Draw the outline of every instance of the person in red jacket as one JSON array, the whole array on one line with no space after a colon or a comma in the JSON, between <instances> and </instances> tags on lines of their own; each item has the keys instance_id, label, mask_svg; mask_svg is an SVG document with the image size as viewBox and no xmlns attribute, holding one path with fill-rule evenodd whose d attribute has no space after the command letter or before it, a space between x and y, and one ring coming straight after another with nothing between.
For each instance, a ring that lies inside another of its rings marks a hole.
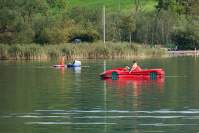
<instances>
[{"instance_id":1,"label":"person in red jacket","mask_svg":"<svg viewBox=\"0 0 199 133\"><path fill-rule=\"evenodd\" d=\"M65 60L64 56L62 57L61 58L59 64L60 65L64 65Z\"/></svg>"},{"instance_id":2,"label":"person in red jacket","mask_svg":"<svg viewBox=\"0 0 199 133\"><path fill-rule=\"evenodd\" d=\"M129 73L133 72L134 71L138 71L142 70L140 66L138 66L136 61L133 61L133 64Z\"/></svg>"}]
</instances>

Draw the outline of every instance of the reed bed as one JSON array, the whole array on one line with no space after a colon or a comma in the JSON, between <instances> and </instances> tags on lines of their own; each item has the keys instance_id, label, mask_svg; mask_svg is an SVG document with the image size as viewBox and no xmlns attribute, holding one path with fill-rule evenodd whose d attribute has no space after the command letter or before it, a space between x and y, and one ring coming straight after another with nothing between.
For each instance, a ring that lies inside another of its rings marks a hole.
<instances>
[{"instance_id":1,"label":"reed bed","mask_svg":"<svg viewBox=\"0 0 199 133\"><path fill-rule=\"evenodd\" d=\"M162 48L156 48L148 46L143 46L139 44L133 43L134 44L122 43L116 43L108 42L104 45L101 41L97 43L87 43L75 44L69 43L65 44L53 45L46 45L42 46L37 44L27 44L29 45L22 44L10 45L0 44L0 59L14 59L19 60L17 59L38 60L43 60L59 58L64 55L67 59L72 59L76 58L81 59L92 59L107 58L111 59L120 58L139 58L158 57L162 57L166 55L167 55L166 49Z\"/></svg>"}]
</instances>

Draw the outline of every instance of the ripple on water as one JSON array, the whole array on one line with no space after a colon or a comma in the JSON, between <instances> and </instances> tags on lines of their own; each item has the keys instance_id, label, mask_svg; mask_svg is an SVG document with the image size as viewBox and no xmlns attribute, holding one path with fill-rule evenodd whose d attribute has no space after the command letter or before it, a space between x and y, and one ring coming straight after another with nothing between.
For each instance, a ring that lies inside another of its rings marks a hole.
<instances>
[{"instance_id":1,"label":"ripple on water","mask_svg":"<svg viewBox=\"0 0 199 133\"><path fill-rule=\"evenodd\" d=\"M199 119L199 110L197 109L179 110L170 110L166 109L164 110L160 109L162 110L155 110L151 111L145 110L138 111L126 110L35 110L34 112L22 113L11 113L6 115L2 115L1 118L8 119L13 119L11 118L19 119L23 119L25 124L32 125L86 125L103 125L120 124L120 120L134 120L139 119L140 121L135 125L140 126L147 126L162 127L183 126L199 126L197 122ZM103 121L104 119L109 120L109 122L105 122ZM154 123L152 122L157 122L156 121L161 123ZM187 121L182 121L183 119ZM145 123L148 121L150 123ZM177 123L172 123L175 121Z\"/></svg>"}]
</instances>

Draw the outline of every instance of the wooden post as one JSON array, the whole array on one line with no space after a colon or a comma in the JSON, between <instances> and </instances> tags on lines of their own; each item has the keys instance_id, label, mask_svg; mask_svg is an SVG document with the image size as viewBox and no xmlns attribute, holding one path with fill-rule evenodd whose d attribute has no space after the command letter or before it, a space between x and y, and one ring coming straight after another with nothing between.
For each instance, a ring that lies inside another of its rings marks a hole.
<instances>
[{"instance_id":1,"label":"wooden post","mask_svg":"<svg viewBox=\"0 0 199 133\"><path fill-rule=\"evenodd\" d=\"M195 56L197 56L197 49L195 47Z\"/></svg>"}]
</instances>

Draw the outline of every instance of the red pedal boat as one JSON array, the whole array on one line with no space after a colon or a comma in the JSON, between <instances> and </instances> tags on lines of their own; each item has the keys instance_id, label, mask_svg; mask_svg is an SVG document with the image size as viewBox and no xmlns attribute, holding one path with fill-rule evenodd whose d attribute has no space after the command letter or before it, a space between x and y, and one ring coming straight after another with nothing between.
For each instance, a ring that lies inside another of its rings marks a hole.
<instances>
[{"instance_id":1,"label":"red pedal boat","mask_svg":"<svg viewBox=\"0 0 199 133\"><path fill-rule=\"evenodd\" d=\"M113 69L105 71L99 75L103 78L110 78L114 79L123 78L133 78L150 79L154 80L158 78L164 77L165 73L163 69L150 69L135 71L130 72L125 70L124 68L115 68L117 69Z\"/></svg>"}]
</instances>

